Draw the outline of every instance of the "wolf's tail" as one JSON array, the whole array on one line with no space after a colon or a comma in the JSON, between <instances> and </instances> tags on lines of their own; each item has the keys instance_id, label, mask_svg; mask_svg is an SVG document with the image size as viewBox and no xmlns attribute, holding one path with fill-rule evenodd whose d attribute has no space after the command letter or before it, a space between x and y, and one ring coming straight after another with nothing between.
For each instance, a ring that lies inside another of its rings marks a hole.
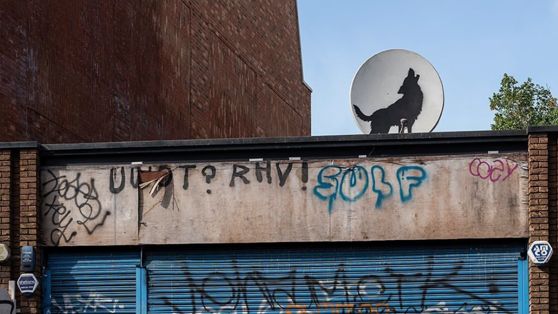
<instances>
[{"instance_id":1,"label":"wolf's tail","mask_svg":"<svg viewBox=\"0 0 558 314\"><path fill-rule=\"evenodd\" d=\"M373 120L370 118L372 117L371 115L369 116L365 115L360 109L359 107L353 104L354 109L357 115L361 120L365 121L369 121Z\"/></svg>"}]
</instances>

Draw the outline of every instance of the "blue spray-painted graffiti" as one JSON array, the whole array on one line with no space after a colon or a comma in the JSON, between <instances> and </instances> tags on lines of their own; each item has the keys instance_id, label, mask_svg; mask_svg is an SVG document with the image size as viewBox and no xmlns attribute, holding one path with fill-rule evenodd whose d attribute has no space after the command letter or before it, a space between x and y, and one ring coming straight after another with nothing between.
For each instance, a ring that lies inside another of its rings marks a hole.
<instances>
[{"instance_id":1,"label":"blue spray-painted graffiti","mask_svg":"<svg viewBox=\"0 0 558 314\"><path fill-rule=\"evenodd\" d=\"M418 166L403 166L398 169L396 175L400 188L400 197L402 202L407 202L411 200L413 196L413 189L420 186L424 181L427 177L426 172L422 167Z\"/></svg>"},{"instance_id":2,"label":"blue spray-painted graffiti","mask_svg":"<svg viewBox=\"0 0 558 314\"><path fill-rule=\"evenodd\" d=\"M333 208L333 204L337 197L339 182L337 176L342 172L342 168L338 166L326 166L320 170L317 179L317 184L314 189L314 193L319 199L328 201L328 209L331 214Z\"/></svg>"},{"instance_id":3,"label":"blue spray-painted graffiti","mask_svg":"<svg viewBox=\"0 0 558 314\"><path fill-rule=\"evenodd\" d=\"M372 179L373 177L372 191L377 194L377 199L375 205L376 208L381 208L384 199L390 197L393 193L393 188L391 184L385 180L385 170L381 167L377 165L373 165L371 169Z\"/></svg>"},{"instance_id":4,"label":"blue spray-painted graffiti","mask_svg":"<svg viewBox=\"0 0 558 314\"><path fill-rule=\"evenodd\" d=\"M341 196L344 201L355 201L361 198L365 193L368 187L368 177L366 169L360 166L356 166L350 168L343 172L342 179L340 185ZM347 186L347 177L349 182L348 188Z\"/></svg>"},{"instance_id":5,"label":"blue spray-painted graffiti","mask_svg":"<svg viewBox=\"0 0 558 314\"><path fill-rule=\"evenodd\" d=\"M321 169L317 176L317 183L313 191L314 195L323 201L328 201L328 210L330 214L333 212L335 201L339 198L346 202L354 202L363 197L368 189L369 182L372 181L371 188L372 192L376 194L375 208L381 208L384 201L392 196L394 188L391 183L387 180L385 169L381 166L375 165L370 168L370 173L363 167L358 165L344 168L338 165L330 165ZM400 166L396 171L396 176L399 187L399 193L401 202L405 203L409 201L413 198L413 190L421 185L427 178L427 173L423 167L416 165Z\"/></svg>"}]
</instances>

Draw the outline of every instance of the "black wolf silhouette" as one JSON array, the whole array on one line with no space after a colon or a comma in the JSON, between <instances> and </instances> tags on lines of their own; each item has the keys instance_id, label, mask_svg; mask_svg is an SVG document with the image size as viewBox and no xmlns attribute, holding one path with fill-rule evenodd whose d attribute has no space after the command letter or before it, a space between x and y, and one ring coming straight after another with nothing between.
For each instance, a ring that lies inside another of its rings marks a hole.
<instances>
[{"instance_id":1,"label":"black wolf silhouette","mask_svg":"<svg viewBox=\"0 0 558 314\"><path fill-rule=\"evenodd\" d=\"M371 129L370 134L377 133L388 133L391 126L399 126L399 133L405 120L408 128L408 132L412 134L412 127L418 116L422 110L423 98L423 94L418 82L420 75L416 75L413 69L409 68L408 74L398 92L398 94L404 95L394 103L385 108L380 109L374 112L370 116L364 114L359 107L353 104L354 109L358 117L362 120L371 122Z\"/></svg>"}]
</instances>

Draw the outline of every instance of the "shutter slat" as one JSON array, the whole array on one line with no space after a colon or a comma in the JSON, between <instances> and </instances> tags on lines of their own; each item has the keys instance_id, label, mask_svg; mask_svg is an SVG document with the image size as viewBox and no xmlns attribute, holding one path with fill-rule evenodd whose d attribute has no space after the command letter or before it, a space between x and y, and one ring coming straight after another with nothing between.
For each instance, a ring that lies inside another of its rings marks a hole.
<instances>
[{"instance_id":1,"label":"shutter slat","mask_svg":"<svg viewBox=\"0 0 558 314\"><path fill-rule=\"evenodd\" d=\"M402 312L413 313L426 311L447 312L466 312L475 311L497 313L518 313L518 277L517 260L523 247L519 245L501 246L459 247L445 248L441 247L355 248L335 246L331 249L241 249L156 251L147 254L148 288L148 313L205 313L209 312L236 313L346 313Z\"/></svg>"},{"instance_id":2,"label":"shutter slat","mask_svg":"<svg viewBox=\"0 0 558 314\"><path fill-rule=\"evenodd\" d=\"M130 253L124 252L111 254L87 253L72 254L66 253L49 253L47 263L50 274L50 282L51 300L49 308L45 309L45 313L136 313L136 267L139 263L139 253Z\"/></svg>"}]
</instances>

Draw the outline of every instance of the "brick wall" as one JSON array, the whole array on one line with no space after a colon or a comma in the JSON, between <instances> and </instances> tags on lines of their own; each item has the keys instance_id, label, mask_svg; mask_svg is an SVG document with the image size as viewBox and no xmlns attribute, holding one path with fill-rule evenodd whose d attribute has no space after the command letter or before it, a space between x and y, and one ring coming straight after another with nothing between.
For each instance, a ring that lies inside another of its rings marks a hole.
<instances>
[{"instance_id":1,"label":"brick wall","mask_svg":"<svg viewBox=\"0 0 558 314\"><path fill-rule=\"evenodd\" d=\"M11 208L10 204L11 186L11 150L0 150L0 244L5 244L11 249L12 244L10 223L11 219ZM10 261L0 264L0 288L7 288L9 280L12 278Z\"/></svg>"},{"instance_id":2,"label":"brick wall","mask_svg":"<svg viewBox=\"0 0 558 314\"><path fill-rule=\"evenodd\" d=\"M41 248L38 240L39 234L39 225L38 190L38 152L36 149L20 150L19 168L20 178L19 194L20 202L20 223L19 227L20 239L19 243L20 247L25 246L34 246L37 258L36 260L35 275L40 281L42 264L41 257ZM39 288L33 297L20 297L18 304L23 313L40 313L41 297L41 291Z\"/></svg>"},{"instance_id":3,"label":"brick wall","mask_svg":"<svg viewBox=\"0 0 558 314\"><path fill-rule=\"evenodd\" d=\"M20 162L19 164L20 154L19 150L15 149L11 153L11 198L10 202L11 206L11 233L12 251L11 266L12 280L17 280L20 268L20 231L19 233L20 225ZM16 294L16 298L19 300L20 296Z\"/></svg>"},{"instance_id":4,"label":"brick wall","mask_svg":"<svg viewBox=\"0 0 558 314\"><path fill-rule=\"evenodd\" d=\"M554 257L551 259L549 267L550 277L549 298L550 308L552 312L558 311L558 232L558 136L554 134L549 140L549 219L549 242L555 250Z\"/></svg>"},{"instance_id":5,"label":"brick wall","mask_svg":"<svg viewBox=\"0 0 558 314\"><path fill-rule=\"evenodd\" d=\"M41 257L41 248L38 243L39 231L38 192L38 149L1 149L0 154L0 242L9 245L11 253L11 257L9 261L0 265L0 288L7 288L10 280L17 280L20 274L20 257L21 247L27 245L34 246L37 254L37 261L34 273L40 281L42 264ZM40 287L33 297L24 297L16 292L17 306L21 313L40 313L41 294Z\"/></svg>"},{"instance_id":6,"label":"brick wall","mask_svg":"<svg viewBox=\"0 0 558 314\"><path fill-rule=\"evenodd\" d=\"M555 250L558 249L557 242L557 161L557 139L555 135L539 134L529 134L529 230L530 234L529 243L539 240L549 241ZM536 266L530 262L529 267L529 279L530 313L547 313L556 311L558 303L558 298L556 294L558 265L555 255L548 266Z\"/></svg>"},{"instance_id":7,"label":"brick wall","mask_svg":"<svg viewBox=\"0 0 558 314\"><path fill-rule=\"evenodd\" d=\"M0 141L35 140L45 143L230 137L310 135L310 90L303 84L296 6L295 0L274 1L268 0L177 0L140 2L128 1L56 1L9 0L0 2L0 37L4 44L0 46L0 126Z\"/></svg>"}]
</instances>

